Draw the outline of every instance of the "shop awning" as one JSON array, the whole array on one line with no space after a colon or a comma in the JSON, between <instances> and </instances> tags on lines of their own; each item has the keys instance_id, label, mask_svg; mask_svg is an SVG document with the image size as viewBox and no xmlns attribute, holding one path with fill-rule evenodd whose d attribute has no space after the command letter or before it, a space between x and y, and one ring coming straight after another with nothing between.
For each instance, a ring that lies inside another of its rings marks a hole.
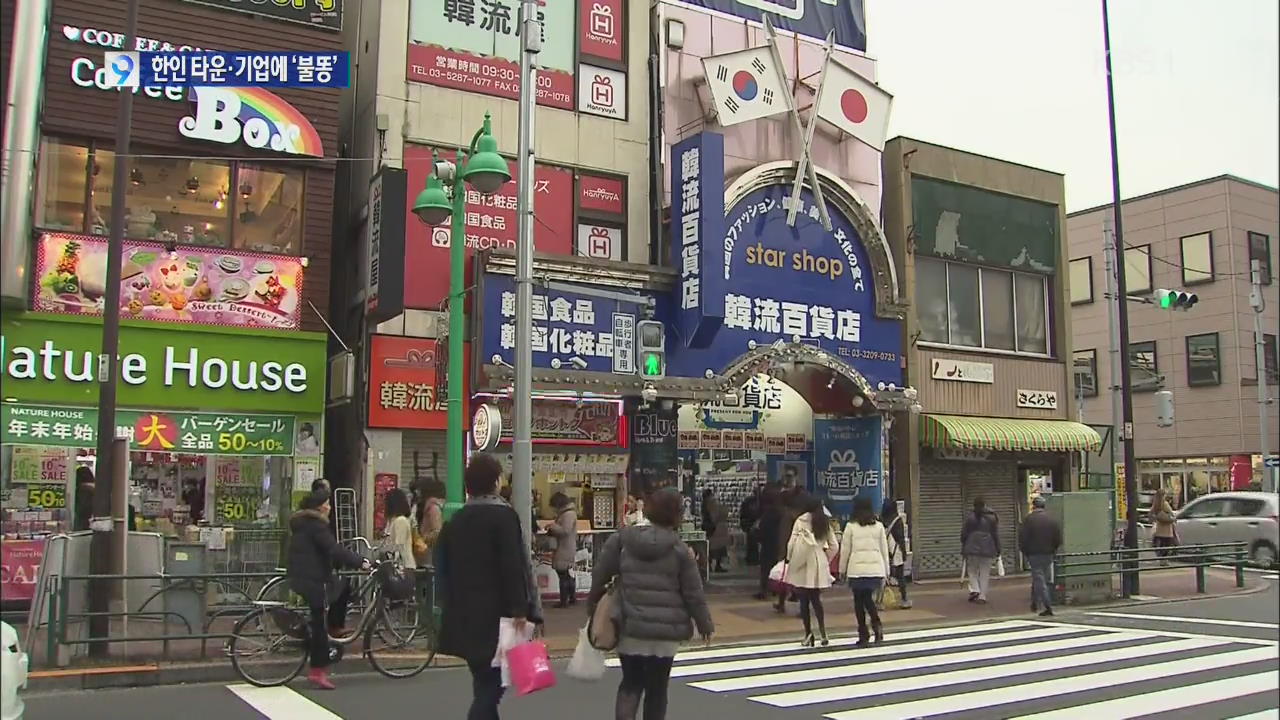
<instances>
[{"instance_id":1,"label":"shop awning","mask_svg":"<svg viewBox=\"0 0 1280 720\"><path fill-rule=\"evenodd\" d=\"M925 414L921 416L921 443L928 446L978 450L1011 451L1051 451L1056 452L1082 450L1099 451L1102 444L1101 436L1090 427L1077 422L1053 420L993 418L966 416Z\"/></svg>"}]
</instances>

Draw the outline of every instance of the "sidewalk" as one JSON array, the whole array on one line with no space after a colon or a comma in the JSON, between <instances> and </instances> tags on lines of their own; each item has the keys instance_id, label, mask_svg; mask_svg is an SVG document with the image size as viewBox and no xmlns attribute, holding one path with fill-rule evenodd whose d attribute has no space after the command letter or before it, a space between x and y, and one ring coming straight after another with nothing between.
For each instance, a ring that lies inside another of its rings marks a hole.
<instances>
[{"instance_id":1,"label":"sidewalk","mask_svg":"<svg viewBox=\"0 0 1280 720\"><path fill-rule=\"evenodd\" d=\"M208 656L201 661L199 641L171 641L169 661L159 660L160 642L132 643L131 654L90 663L82 656L73 661L72 668L52 670L40 665L31 672L31 687L42 690L91 688L238 680L222 652L222 640L209 640ZM967 602L968 590L955 579L923 581L909 586L908 593L915 606L908 610L888 608L881 614L888 635L896 628L914 628L983 622L1012 616L1030 618L1028 575L994 579L986 606ZM803 633L796 603L788 603L786 616L775 613L772 602L753 600L754 589L732 579L718 584L715 578L708 586L708 599L716 626L715 643L719 645L792 637L798 641ZM1196 594L1194 570L1177 567L1143 574L1140 601L1167 600L1248 592L1266 586L1266 581L1246 572L1246 587L1238 590L1232 570L1211 568L1206 571L1206 596ZM579 630L586 622L586 608L582 603L566 609L547 607L544 637L552 656L570 656L576 644ZM857 629L850 594L839 585L823 594L829 635L851 634ZM338 671L367 672L369 666L356 655L349 655ZM42 631L33 647L24 649L35 658L43 659ZM453 665L451 658L438 658L437 665ZM1059 608L1065 613L1074 608Z\"/></svg>"}]
</instances>

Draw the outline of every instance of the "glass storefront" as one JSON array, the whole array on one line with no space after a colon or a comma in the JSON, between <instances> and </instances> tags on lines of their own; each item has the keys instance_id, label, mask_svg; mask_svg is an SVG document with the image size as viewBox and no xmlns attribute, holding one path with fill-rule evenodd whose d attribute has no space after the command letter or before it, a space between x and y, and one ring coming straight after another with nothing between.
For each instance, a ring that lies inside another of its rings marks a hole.
<instances>
[{"instance_id":1,"label":"glass storefront","mask_svg":"<svg viewBox=\"0 0 1280 720\"><path fill-rule=\"evenodd\" d=\"M1260 477L1260 473L1253 470L1255 466L1260 467L1260 456L1245 456L1219 456L1139 460L1138 467L1140 481L1141 505L1149 506L1156 491L1161 488L1168 491L1171 504L1177 509L1203 495L1218 492L1257 489L1255 478Z\"/></svg>"}]
</instances>

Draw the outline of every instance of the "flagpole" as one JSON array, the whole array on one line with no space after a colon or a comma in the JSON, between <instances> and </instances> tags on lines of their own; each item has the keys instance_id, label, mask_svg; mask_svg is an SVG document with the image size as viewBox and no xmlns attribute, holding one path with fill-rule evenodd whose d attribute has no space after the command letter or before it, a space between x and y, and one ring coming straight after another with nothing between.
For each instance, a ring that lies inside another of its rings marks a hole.
<instances>
[{"instance_id":1,"label":"flagpole","mask_svg":"<svg viewBox=\"0 0 1280 720\"><path fill-rule=\"evenodd\" d=\"M832 226L815 167L812 163L807 163L807 172L819 209L821 221L825 230L830 231ZM786 79L781 54L777 44L777 34L767 14L763 18L765 28L769 36L769 46L778 72L783 73L784 85ZM802 122L796 109L793 96L788 91L787 98L789 111L797 138L802 142L805 134Z\"/></svg>"},{"instance_id":2,"label":"flagpole","mask_svg":"<svg viewBox=\"0 0 1280 720\"><path fill-rule=\"evenodd\" d=\"M787 216L787 225L793 227L801 204L796 200L801 197L802 184L805 173L811 163L811 152L813 136L818 122L818 113L823 93L830 58L834 48L834 29L829 31L824 49L824 59L813 104L813 108L803 142L803 149L797 167L792 193L793 201ZM820 190L815 189L815 196L822 205L822 212L825 212L825 205L818 194ZM827 231L831 229L829 221L825 224Z\"/></svg>"}]
</instances>

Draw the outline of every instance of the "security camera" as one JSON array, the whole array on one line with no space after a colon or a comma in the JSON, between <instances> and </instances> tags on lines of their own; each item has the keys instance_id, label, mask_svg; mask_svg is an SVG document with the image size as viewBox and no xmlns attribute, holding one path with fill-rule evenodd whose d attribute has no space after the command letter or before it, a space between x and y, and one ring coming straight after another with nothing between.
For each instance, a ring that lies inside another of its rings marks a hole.
<instances>
[{"instance_id":1,"label":"security camera","mask_svg":"<svg viewBox=\"0 0 1280 720\"><path fill-rule=\"evenodd\" d=\"M655 387L651 384L644 387L641 393L641 397L646 403L650 403L656 401L658 397L658 393Z\"/></svg>"},{"instance_id":2,"label":"security camera","mask_svg":"<svg viewBox=\"0 0 1280 720\"><path fill-rule=\"evenodd\" d=\"M586 360L577 356L573 356L570 360L571 365L576 369L580 371L585 371L589 365Z\"/></svg>"},{"instance_id":3,"label":"security camera","mask_svg":"<svg viewBox=\"0 0 1280 720\"><path fill-rule=\"evenodd\" d=\"M456 173L456 165L452 162L445 160L439 160L434 163L433 170L438 179L443 183L448 184L454 181Z\"/></svg>"}]
</instances>

